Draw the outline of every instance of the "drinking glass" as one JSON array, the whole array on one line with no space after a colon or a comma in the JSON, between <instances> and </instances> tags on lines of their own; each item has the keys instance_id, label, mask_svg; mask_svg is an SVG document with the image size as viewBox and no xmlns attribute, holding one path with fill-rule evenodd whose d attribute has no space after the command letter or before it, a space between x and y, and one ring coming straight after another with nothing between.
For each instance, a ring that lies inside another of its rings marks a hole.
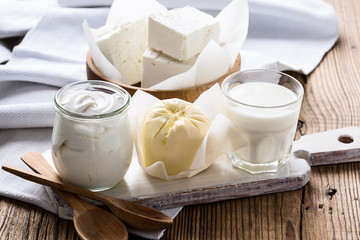
<instances>
[{"instance_id":1,"label":"drinking glass","mask_svg":"<svg viewBox=\"0 0 360 240\"><path fill-rule=\"evenodd\" d=\"M222 89L226 116L231 120L235 127L239 138L243 141L245 146L233 152L228 154L234 167L240 168L252 173L275 172L288 161L296 130L300 110L304 92L302 85L293 77L281 72L264 69L253 69L234 73L226 78L222 84Z\"/></svg>"}]
</instances>

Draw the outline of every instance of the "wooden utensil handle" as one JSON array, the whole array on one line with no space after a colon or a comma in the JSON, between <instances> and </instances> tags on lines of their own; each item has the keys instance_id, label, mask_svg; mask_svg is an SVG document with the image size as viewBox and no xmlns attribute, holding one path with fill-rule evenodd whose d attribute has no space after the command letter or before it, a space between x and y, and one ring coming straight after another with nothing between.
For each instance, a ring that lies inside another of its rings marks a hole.
<instances>
[{"instance_id":1,"label":"wooden utensil handle","mask_svg":"<svg viewBox=\"0 0 360 240\"><path fill-rule=\"evenodd\" d=\"M41 154L37 152L28 152L21 156L21 160L35 172L39 173L42 175L48 176L54 179L56 179L60 181L62 181L62 180L58 174L54 171L50 171L48 167L49 163L45 160Z\"/></svg>"},{"instance_id":2,"label":"wooden utensil handle","mask_svg":"<svg viewBox=\"0 0 360 240\"><path fill-rule=\"evenodd\" d=\"M31 172L15 167L9 166L5 166L5 165L1 167L4 170L20 177L28 180L34 182L44 185L49 186L55 189L81 195L87 197L88 197L101 202L105 202L101 195L97 194L85 189L60 181L61 180L51 179L50 177Z\"/></svg>"},{"instance_id":3,"label":"wooden utensil handle","mask_svg":"<svg viewBox=\"0 0 360 240\"><path fill-rule=\"evenodd\" d=\"M87 210L93 208L95 209L96 207L79 198L76 194L74 194L67 192L54 189L55 192L69 204L72 208L77 210L79 212L77 213L74 212L74 214L77 214Z\"/></svg>"}]
</instances>

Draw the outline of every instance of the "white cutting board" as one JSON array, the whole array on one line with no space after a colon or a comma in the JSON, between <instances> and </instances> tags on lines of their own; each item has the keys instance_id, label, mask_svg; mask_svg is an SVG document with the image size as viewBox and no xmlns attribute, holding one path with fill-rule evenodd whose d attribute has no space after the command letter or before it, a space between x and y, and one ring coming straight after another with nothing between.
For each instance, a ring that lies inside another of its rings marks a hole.
<instances>
[{"instance_id":1,"label":"white cutting board","mask_svg":"<svg viewBox=\"0 0 360 240\"><path fill-rule=\"evenodd\" d=\"M131 165L128 172L123 180L117 185L111 189L102 192L103 194L138 202L159 209L173 208L180 206L212 202L271 193L287 191L300 188L306 184L310 178L311 165L329 164L353 161L359 161L360 135L360 128L345 128L304 136L299 141L294 141L292 159L276 173L270 173L252 174L236 168L232 167L231 160L224 156L220 157L209 168L198 174L190 178L186 178L167 181L150 176L143 171L139 165L135 154ZM341 136L354 140L350 143L343 143L338 140ZM52 164L50 151L47 151L44 155L47 160Z\"/></svg>"}]
</instances>

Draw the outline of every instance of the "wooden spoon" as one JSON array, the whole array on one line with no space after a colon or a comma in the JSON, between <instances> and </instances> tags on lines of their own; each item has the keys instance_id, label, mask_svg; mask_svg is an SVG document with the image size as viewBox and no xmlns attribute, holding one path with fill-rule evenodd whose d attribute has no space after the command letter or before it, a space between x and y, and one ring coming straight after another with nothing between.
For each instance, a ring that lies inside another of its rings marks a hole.
<instances>
[{"instance_id":1,"label":"wooden spoon","mask_svg":"<svg viewBox=\"0 0 360 240\"><path fill-rule=\"evenodd\" d=\"M172 218L165 214L159 211L149 207L122 199L115 198L98 193L89 191L89 190L74 186L63 182L59 176L55 171L43 157L40 153L34 152L30 152L23 155L21 158L30 168L39 173L50 178L52 182L57 184L50 186L58 189L70 192L87 197L100 202L108 206L114 215L115 215L127 224L138 229L150 231L157 231L162 230L170 226L173 222Z\"/></svg>"},{"instance_id":2,"label":"wooden spoon","mask_svg":"<svg viewBox=\"0 0 360 240\"><path fill-rule=\"evenodd\" d=\"M128 234L126 226L121 222L121 220L109 212L105 210L92 205L79 198L77 195L61 191L56 191L73 209L73 220L75 228L81 239L121 239L125 240L128 239Z\"/></svg>"}]
</instances>

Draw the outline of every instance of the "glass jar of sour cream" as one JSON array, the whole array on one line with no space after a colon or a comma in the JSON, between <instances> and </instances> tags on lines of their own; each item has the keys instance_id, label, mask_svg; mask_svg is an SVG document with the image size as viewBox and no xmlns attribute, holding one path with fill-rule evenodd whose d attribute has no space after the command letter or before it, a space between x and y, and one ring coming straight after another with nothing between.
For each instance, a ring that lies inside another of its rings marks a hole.
<instances>
[{"instance_id":1,"label":"glass jar of sour cream","mask_svg":"<svg viewBox=\"0 0 360 240\"><path fill-rule=\"evenodd\" d=\"M130 106L130 95L122 88L114 84L101 81L87 81L70 84L64 87L58 91L54 99L56 113L51 140L53 161L58 173L64 181L94 191L100 191L108 189L117 184L125 175L131 162L133 150L133 139L128 118L128 110Z\"/></svg>"}]
</instances>

